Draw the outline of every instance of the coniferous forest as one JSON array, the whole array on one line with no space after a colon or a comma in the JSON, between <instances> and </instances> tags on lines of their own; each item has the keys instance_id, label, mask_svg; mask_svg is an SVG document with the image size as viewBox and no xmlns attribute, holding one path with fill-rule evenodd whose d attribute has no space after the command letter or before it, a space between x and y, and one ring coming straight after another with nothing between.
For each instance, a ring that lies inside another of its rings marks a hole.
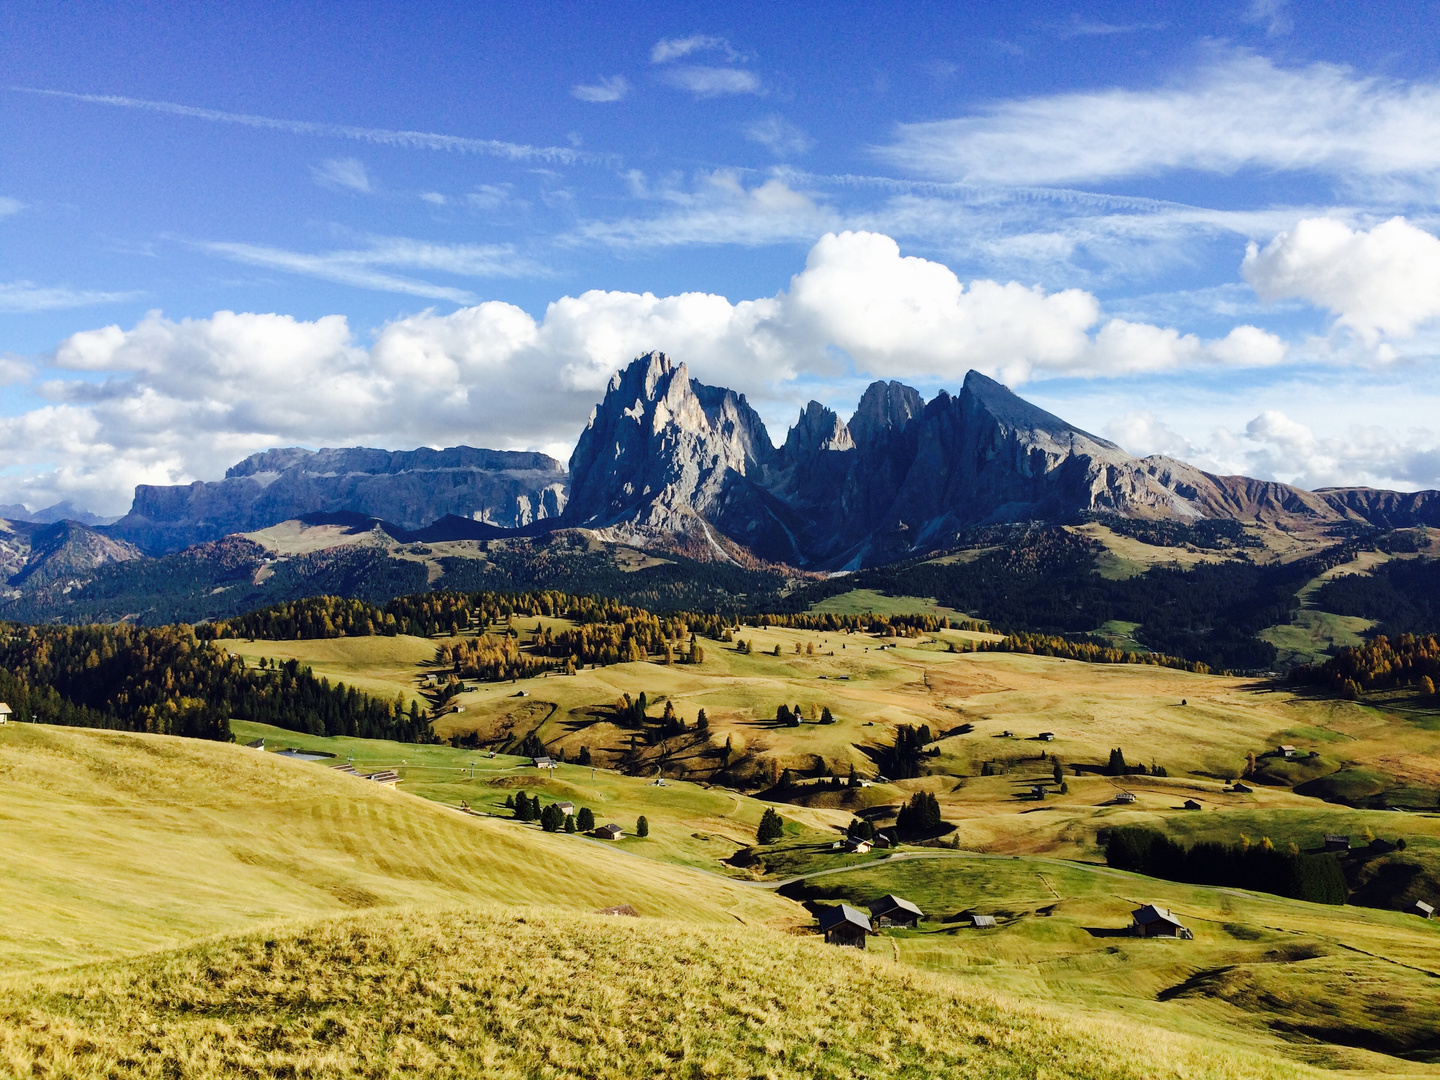
<instances>
[{"instance_id":1,"label":"coniferous forest","mask_svg":"<svg viewBox=\"0 0 1440 1080\"><path fill-rule=\"evenodd\" d=\"M124 626L51 627L5 626L0 652L0 691L19 719L46 723L139 731L230 741L229 718L249 720L312 734L345 735L416 742L429 739L429 723L415 705L405 711L399 702L381 702L342 684L333 685L292 661L272 667L251 668L184 626L139 628Z\"/></svg>"}]
</instances>

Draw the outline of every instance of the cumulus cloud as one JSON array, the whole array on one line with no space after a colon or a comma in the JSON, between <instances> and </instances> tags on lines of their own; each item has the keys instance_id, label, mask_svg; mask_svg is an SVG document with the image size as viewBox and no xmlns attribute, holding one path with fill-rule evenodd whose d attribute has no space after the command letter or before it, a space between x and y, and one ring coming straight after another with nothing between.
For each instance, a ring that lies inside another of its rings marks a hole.
<instances>
[{"instance_id":1,"label":"cumulus cloud","mask_svg":"<svg viewBox=\"0 0 1440 1080\"><path fill-rule=\"evenodd\" d=\"M572 89L572 96L582 101L594 103L610 103L620 101L629 93L630 85L627 79L622 75L607 77L601 76L595 84L576 84Z\"/></svg>"},{"instance_id":2,"label":"cumulus cloud","mask_svg":"<svg viewBox=\"0 0 1440 1080\"><path fill-rule=\"evenodd\" d=\"M1280 233L1262 249L1252 242L1242 265L1242 273L1263 300L1299 299L1334 313L1338 324L1350 328L1370 345L1383 337L1411 337L1419 326L1440 316L1440 239L1396 217L1369 230L1354 230L1332 218L1302 219L1294 228Z\"/></svg>"},{"instance_id":3,"label":"cumulus cloud","mask_svg":"<svg viewBox=\"0 0 1440 1080\"><path fill-rule=\"evenodd\" d=\"M1281 171L1311 170L1353 181L1391 179L1423 181L1432 189L1440 171L1440 83L1363 77L1344 67L1319 63L1296 69L1280 68L1265 58L1241 55L1214 63L1194 75L1153 90L1102 90L1009 100L957 119L899 125L894 142L879 151L886 158L920 174L975 183L1028 184L1086 183L1189 169L1228 175L1247 168Z\"/></svg>"},{"instance_id":4,"label":"cumulus cloud","mask_svg":"<svg viewBox=\"0 0 1440 1080\"><path fill-rule=\"evenodd\" d=\"M735 302L706 292L670 295L595 290L554 300L538 319L514 305L490 300L445 314L430 311L389 322L366 344L338 314L309 322L275 314L219 312L207 319L172 320L153 312L129 329L114 325L74 334L59 345L37 387L52 404L0 422L0 450L19 470L0 478L0 501L53 502L65 497L102 512L123 512L133 483L170 483L217 476L236 459L270 445L369 445L396 447L458 443L566 452L612 372L643 351L660 348L687 362L696 377L744 390L780 419L826 379L861 376L929 380L956 385L970 367L1015 383L1037 375L1097 376L1199 365L1247 366L1274 362L1280 345L1251 327L1210 342L1147 324L1103 319L1094 295L983 280L964 283L944 264L902 255L893 238L849 232L823 236L785 289L773 296ZM450 264L454 250L406 251L410 265Z\"/></svg>"},{"instance_id":5,"label":"cumulus cloud","mask_svg":"<svg viewBox=\"0 0 1440 1080\"><path fill-rule=\"evenodd\" d=\"M777 115L759 119L745 126L743 130L746 138L766 147L776 156L782 158L804 154L814 146L814 141L801 129Z\"/></svg>"},{"instance_id":6,"label":"cumulus cloud","mask_svg":"<svg viewBox=\"0 0 1440 1080\"><path fill-rule=\"evenodd\" d=\"M1265 409L1240 426L1216 425L1207 437L1192 438L1174 429L1171 423L1151 410L1130 410L1104 426L1105 435L1136 456L1162 454L1184 460L1219 475L1244 475L1277 480L1308 489L1336 486L1372 486L1391 489L1409 489L1440 485L1440 450L1435 432L1421 427L1403 429L1398 425L1352 424L1330 436L1318 436L1312 427L1279 409Z\"/></svg>"},{"instance_id":7,"label":"cumulus cloud","mask_svg":"<svg viewBox=\"0 0 1440 1080\"><path fill-rule=\"evenodd\" d=\"M758 94L762 92L762 85L759 78L752 72L739 68L692 66L669 67L663 71L661 77L667 83L677 88L689 91L697 97L704 98L737 94Z\"/></svg>"},{"instance_id":8,"label":"cumulus cloud","mask_svg":"<svg viewBox=\"0 0 1440 1080\"><path fill-rule=\"evenodd\" d=\"M363 193L371 193L372 185L364 163L353 157L329 159L311 167L312 177L318 185L335 190L348 190Z\"/></svg>"}]
</instances>

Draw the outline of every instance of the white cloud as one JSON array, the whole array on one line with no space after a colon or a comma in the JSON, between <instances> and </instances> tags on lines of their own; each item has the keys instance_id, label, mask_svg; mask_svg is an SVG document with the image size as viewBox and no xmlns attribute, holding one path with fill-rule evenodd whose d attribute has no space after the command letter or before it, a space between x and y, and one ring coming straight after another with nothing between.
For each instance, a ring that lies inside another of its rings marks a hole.
<instances>
[{"instance_id":1,"label":"white cloud","mask_svg":"<svg viewBox=\"0 0 1440 1080\"><path fill-rule=\"evenodd\" d=\"M377 269L381 267L436 271L470 277L542 276L544 268L517 253L511 245L438 244L401 237L375 237L367 248L305 253L251 244L227 242L208 242L197 245L203 250L237 262L295 273L359 287L463 304L475 302L474 294L464 289L442 285Z\"/></svg>"},{"instance_id":2,"label":"white cloud","mask_svg":"<svg viewBox=\"0 0 1440 1080\"><path fill-rule=\"evenodd\" d=\"M590 163L608 165L615 163L613 155L583 154L571 148L530 145L428 132L397 130L284 119L195 107L181 104L111 95L95 95L22 87L8 87L12 91L84 103L140 110L186 118L232 124L305 136L344 139L400 148L484 154L516 161L541 161L559 164Z\"/></svg>"},{"instance_id":3,"label":"white cloud","mask_svg":"<svg viewBox=\"0 0 1440 1080\"><path fill-rule=\"evenodd\" d=\"M433 205L442 206L447 204L448 200L444 194L437 192L423 192L418 196L421 200Z\"/></svg>"},{"instance_id":4,"label":"white cloud","mask_svg":"<svg viewBox=\"0 0 1440 1080\"><path fill-rule=\"evenodd\" d=\"M777 177L746 187L738 171L720 170L698 176L692 186L686 187L678 177L664 178L655 186L641 173L633 170L628 177L634 197L666 204L666 210L655 217L584 222L568 239L574 242L602 243L617 248L661 247L685 244L719 244L761 245L779 242L809 241L837 225L839 219L833 210L818 202L812 194L795 189Z\"/></svg>"},{"instance_id":5,"label":"white cloud","mask_svg":"<svg viewBox=\"0 0 1440 1080\"><path fill-rule=\"evenodd\" d=\"M1299 299L1331 311L1340 325L1350 328L1371 345L1384 336L1402 338L1412 336L1418 327L1440 316L1440 239L1396 217L1367 231L1355 230L1332 218L1303 219L1292 229L1281 233L1262 249L1250 243L1242 268L1243 275L1263 300Z\"/></svg>"},{"instance_id":6,"label":"white cloud","mask_svg":"<svg viewBox=\"0 0 1440 1080\"><path fill-rule=\"evenodd\" d=\"M755 74L744 69L701 66L679 66L665 69L660 77L672 86L689 91L697 97L704 98L730 94L758 94L762 92L761 82Z\"/></svg>"},{"instance_id":7,"label":"white cloud","mask_svg":"<svg viewBox=\"0 0 1440 1080\"><path fill-rule=\"evenodd\" d=\"M42 286L22 280L5 283L0 281L0 312L11 313L27 313L90 306L101 304L132 301L141 294L134 292L77 290L62 286Z\"/></svg>"},{"instance_id":8,"label":"white cloud","mask_svg":"<svg viewBox=\"0 0 1440 1080\"><path fill-rule=\"evenodd\" d=\"M630 85L627 79L622 75L607 77L600 77L596 84L579 84L572 87L572 96L582 101L594 103L608 103L620 101L629 93Z\"/></svg>"},{"instance_id":9,"label":"white cloud","mask_svg":"<svg viewBox=\"0 0 1440 1080\"><path fill-rule=\"evenodd\" d=\"M342 189L365 193L371 192L372 186L364 163L353 157L328 159L311 167L312 176L318 185L337 190Z\"/></svg>"},{"instance_id":10,"label":"white cloud","mask_svg":"<svg viewBox=\"0 0 1440 1080\"><path fill-rule=\"evenodd\" d=\"M11 216L18 213L25 208L25 204L19 200L12 197L4 196L0 196L0 218Z\"/></svg>"},{"instance_id":11,"label":"white cloud","mask_svg":"<svg viewBox=\"0 0 1440 1080\"><path fill-rule=\"evenodd\" d=\"M1262 24L1266 27L1267 36L1274 37L1286 35L1293 30L1293 20L1289 12L1290 0L1252 0L1245 17L1246 22Z\"/></svg>"},{"instance_id":12,"label":"white cloud","mask_svg":"<svg viewBox=\"0 0 1440 1080\"><path fill-rule=\"evenodd\" d=\"M703 35L693 35L686 38L662 39L653 46L651 52L651 61L656 64L667 63L699 51L722 50L732 62L741 58L725 38Z\"/></svg>"},{"instance_id":13,"label":"white cloud","mask_svg":"<svg viewBox=\"0 0 1440 1080\"><path fill-rule=\"evenodd\" d=\"M1440 485L1440 453L1435 432L1421 427L1405 429L1400 425L1350 424L1335 436L1319 437L1310 426L1275 408L1265 409L1234 431L1222 423L1198 442L1177 431L1156 412L1146 409L1128 411L1104 426L1105 435L1136 456L1162 454L1184 460L1213 473L1272 479L1309 489L1336 486L1371 486L1388 489L1407 489Z\"/></svg>"},{"instance_id":14,"label":"white cloud","mask_svg":"<svg viewBox=\"0 0 1440 1080\"><path fill-rule=\"evenodd\" d=\"M963 283L942 263L902 255L893 239L879 234L847 232L823 236L786 288L773 296L735 302L704 292L668 296L595 290L554 300L539 319L510 304L490 301L443 314L428 311L388 323L367 347L338 314L309 322L282 315L220 312L207 319L170 320L153 311L131 329L109 326L73 335L58 346L40 390L53 404L0 422L0 451L19 471L0 477L0 501L53 502L66 497L101 512L121 512L134 482L172 483L219 476L232 461L269 445L366 445L395 447L463 443L509 448L565 446L575 438L612 372L643 351L660 348L687 362L696 377L745 391L774 419L788 419L798 402L828 380L852 381L857 375L932 380L955 388L971 366L1015 383L1038 375L1095 376L1218 365L1241 367L1275 362L1281 346L1263 332L1244 327L1210 343L1156 326L1103 318L1094 295L982 280ZM458 268L470 257L463 249L378 240L374 250L397 265Z\"/></svg>"},{"instance_id":15,"label":"white cloud","mask_svg":"<svg viewBox=\"0 0 1440 1080\"><path fill-rule=\"evenodd\" d=\"M765 146L775 155L782 158L804 154L814 146L814 141L801 129L779 116L771 116L751 122L743 130L747 139Z\"/></svg>"},{"instance_id":16,"label":"white cloud","mask_svg":"<svg viewBox=\"0 0 1440 1080\"><path fill-rule=\"evenodd\" d=\"M1110 422L1104 429L1105 436L1135 456L1164 455L1186 461L1193 461L1199 452L1196 446L1183 435L1171 429L1161 417L1149 410L1133 410Z\"/></svg>"},{"instance_id":17,"label":"white cloud","mask_svg":"<svg viewBox=\"0 0 1440 1080\"><path fill-rule=\"evenodd\" d=\"M1422 182L1432 195L1440 170L1440 84L1365 77L1330 63L1285 70L1260 57L1242 55L1218 62L1170 85L1143 91L1111 89L1005 101L960 119L899 125L895 142L879 151L887 158L922 174L976 183L1035 184L1085 183L1188 169L1227 175L1246 168L1276 171L1314 170L1352 182L1385 178Z\"/></svg>"}]
</instances>

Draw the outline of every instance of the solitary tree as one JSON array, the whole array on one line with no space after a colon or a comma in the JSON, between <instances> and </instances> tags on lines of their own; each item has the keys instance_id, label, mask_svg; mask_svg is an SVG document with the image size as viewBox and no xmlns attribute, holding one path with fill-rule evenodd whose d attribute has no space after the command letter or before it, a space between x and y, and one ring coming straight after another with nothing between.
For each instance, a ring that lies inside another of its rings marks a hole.
<instances>
[{"instance_id":1,"label":"solitary tree","mask_svg":"<svg viewBox=\"0 0 1440 1080\"><path fill-rule=\"evenodd\" d=\"M704 707L698 710L696 724L697 730L703 732L708 731L709 725L708 719Z\"/></svg>"},{"instance_id":2,"label":"solitary tree","mask_svg":"<svg viewBox=\"0 0 1440 1080\"><path fill-rule=\"evenodd\" d=\"M593 812L589 807L581 807L576 816L576 827L583 832L587 832L592 831L595 827L595 820Z\"/></svg>"},{"instance_id":3,"label":"solitary tree","mask_svg":"<svg viewBox=\"0 0 1440 1080\"><path fill-rule=\"evenodd\" d=\"M771 844L783 836L784 828L783 821L778 813L772 808L767 807L760 822L757 832L757 842L761 844Z\"/></svg>"},{"instance_id":4,"label":"solitary tree","mask_svg":"<svg viewBox=\"0 0 1440 1080\"><path fill-rule=\"evenodd\" d=\"M831 724L835 722L835 719L828 705L822 709L819 722L822 724Z\"/></svg>"},{"instance_id":5,"label":"solitary tree","mask_svg":"<svg viewBox=\"0 0 1440 1080\"><path fill-rule=\"evenodd\" d=\"M642 838L648 837L649 833L649 826L648 819L642 815L637 819L636 836Z\"/></svg>"},{"instance_id":6,"label":"solitary tree","mask_svg":"<svg viewBox=\"0 0 1440 1080\"><path fill-rule=\"evenodd\" d=\"M1056 784L1062 784L1064 779L1061 762L1057 757L1053 761L1053 776Z\"/></svg>"}]
</instances>

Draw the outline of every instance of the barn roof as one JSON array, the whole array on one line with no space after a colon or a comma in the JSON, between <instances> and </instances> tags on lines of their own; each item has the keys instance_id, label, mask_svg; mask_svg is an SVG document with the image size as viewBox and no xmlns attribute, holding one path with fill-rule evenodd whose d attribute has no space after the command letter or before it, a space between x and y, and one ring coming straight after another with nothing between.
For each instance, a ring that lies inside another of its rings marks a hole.
<instances>
[{"instance_id":1,"label":"barn roof","mask_svg":"<svg viewBox=\"0 0 1440 1080\"><path fill-rule=\"evenodd\" d=\"M995 917L991 915L974 915L972 918L972 925L976 928L993 928L997 926L997 921Z\"/></svg>"},{"instance_id":2,"label":"barn roof","mask_svg":"<svg viewBox=\"0 0 1440 1080\"><path fill-rule=\"evenodd\" d=\"M869 909L872 916L877 918L895 912L902 912L919 918L923 916L923 912L911 902L893 894L886 894L870 904Z\"/></svg>"},{"instance_id":3,"label":"barn roof","mask_svg":"<svg viewBox=\"0 0 1440 1080\"><path fill-rule=\"evenodd\" d=\"M842 903L836 906L830 906L821 909L818 914L819 925L822 932L827 932L843 924L847 923L868 932L872 930L870 919L865 914L854 908Z\"/></svg>"},{"instance_id":4,"label":"barn roof","mask_svg":"<svg viewBox=\"0 0 1440 1080\"><path fill-rule=\"evenodd\" d=\"M1148 925L1158 922L1166 922L1178 927L1183 925L1177 917L1168 909L1160 908L1154 905L1147 904L1132 912L1132 917L1137 925Z\"/></svg>"}]
</instances>

